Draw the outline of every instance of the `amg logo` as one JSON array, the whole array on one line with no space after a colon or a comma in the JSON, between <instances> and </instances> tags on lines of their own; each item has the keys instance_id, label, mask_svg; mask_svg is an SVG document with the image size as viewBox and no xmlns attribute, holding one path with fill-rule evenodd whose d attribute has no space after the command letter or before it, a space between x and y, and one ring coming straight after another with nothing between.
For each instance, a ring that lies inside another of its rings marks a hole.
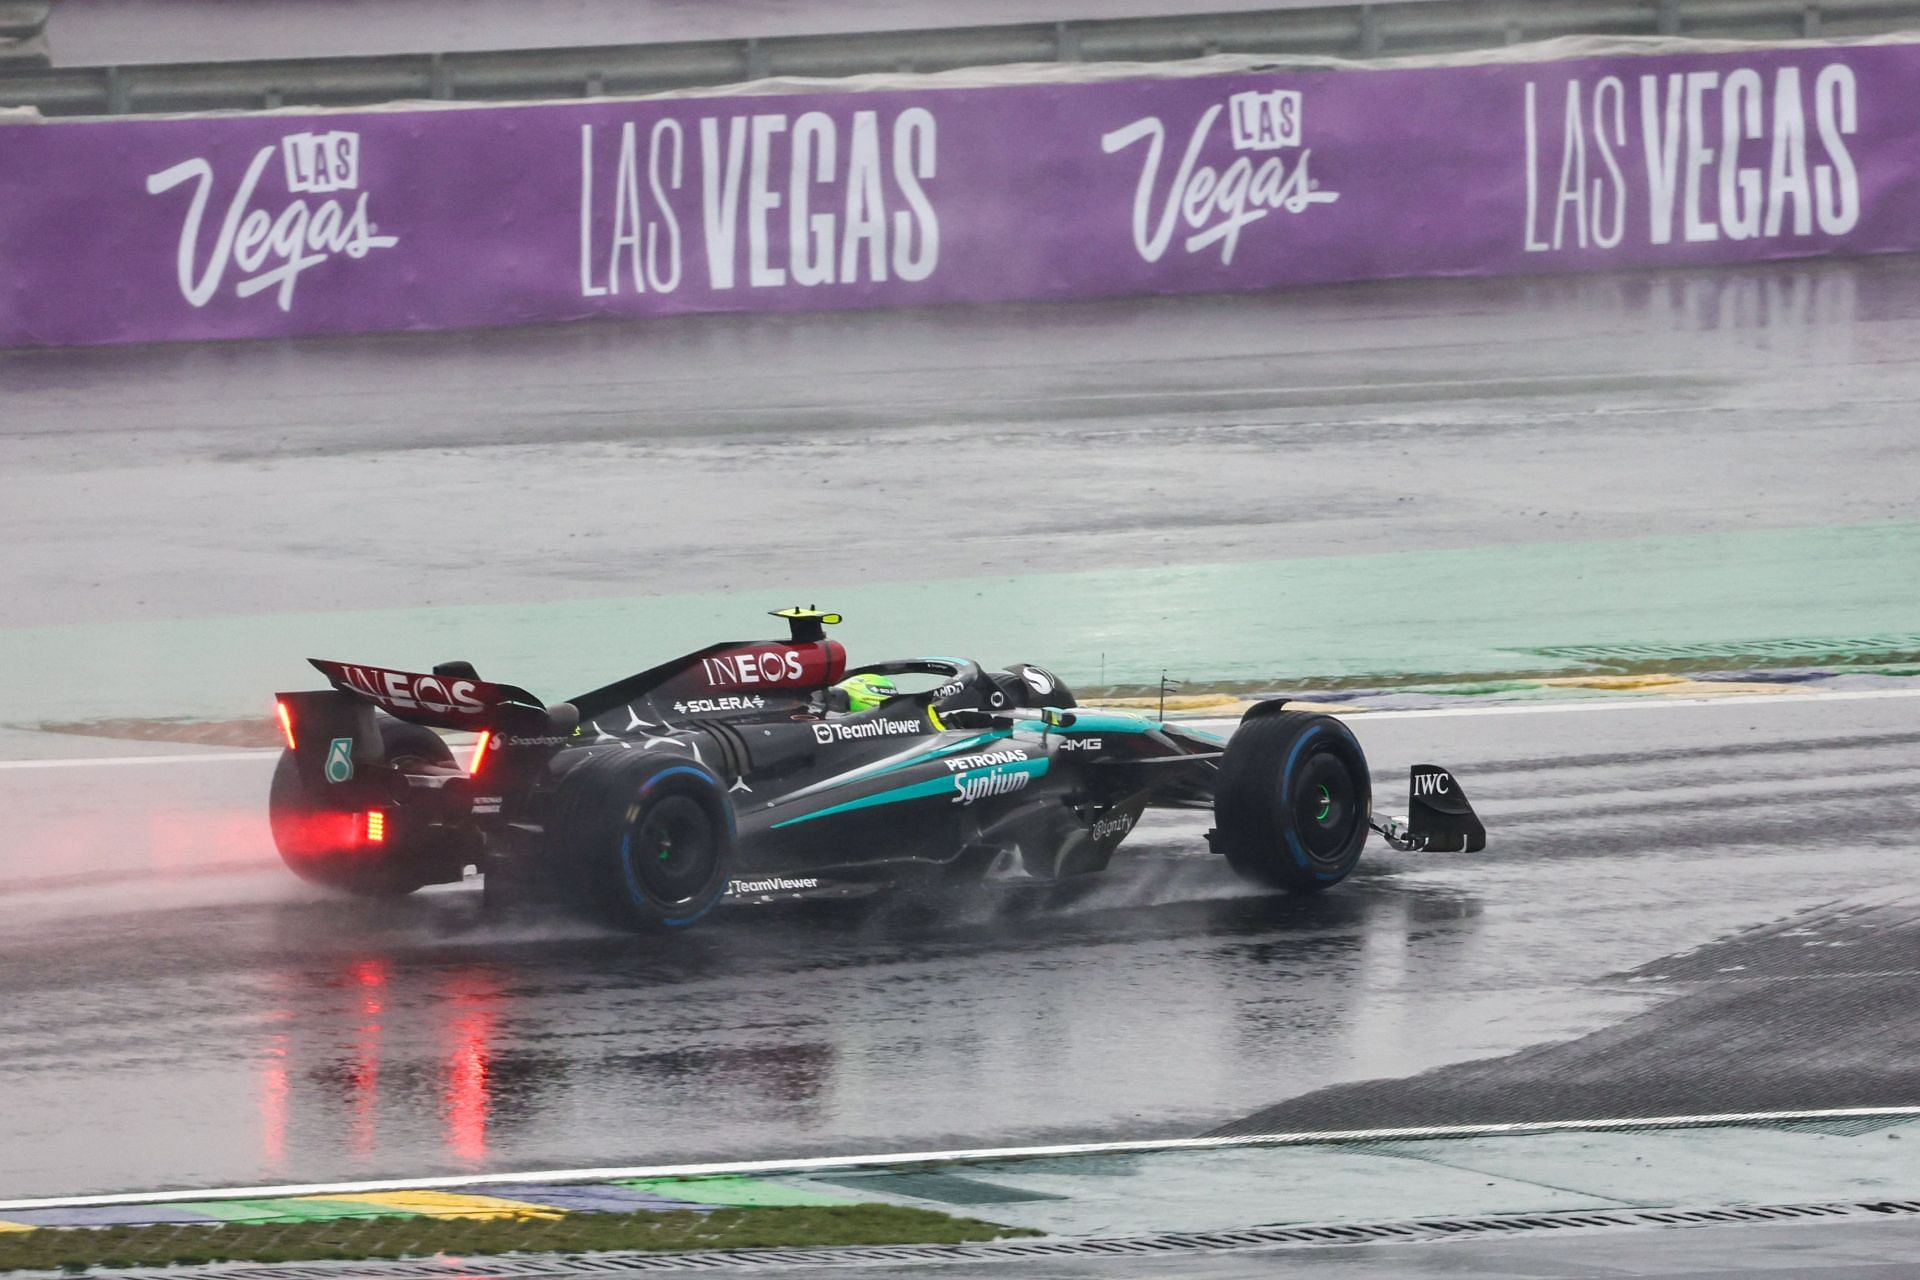
<instances>
[{"instance_id":1,"label":"amg logo","mask_svg":"<svg viewBox=\"0 0 1920 1280\"><path fill-rule=\"evenodd\" d=\"M973 769L1027 761L1029 757L1027 751L1020 749L1004 749L953 758L944 762L951 772L962 773Z\"/></svg>"},{"instance_id":2,"label":"amg logo","mask_svg":"<svg viewBox=\"0 0 1920 1280\"><path fill-rule=\"evenodd\" d=\"M954 778L957 794L952 804L969 805L980 799L1006 795L1021 791L1029 784L1030 776L1024 771L998 769L991 772L975 775L961 775Z\"/></svg>"},{"instance_id":3,"label":"amg logo","mask_svg":"<svg viewBox=\"0 0 1920 1280\"><path fill-rule=\"evenodd\" d=\"M1415 797L1450 794L1450 776L1444 772L1414 773L1412 777L1411 794Z\"/></svg>"}]
</instances>

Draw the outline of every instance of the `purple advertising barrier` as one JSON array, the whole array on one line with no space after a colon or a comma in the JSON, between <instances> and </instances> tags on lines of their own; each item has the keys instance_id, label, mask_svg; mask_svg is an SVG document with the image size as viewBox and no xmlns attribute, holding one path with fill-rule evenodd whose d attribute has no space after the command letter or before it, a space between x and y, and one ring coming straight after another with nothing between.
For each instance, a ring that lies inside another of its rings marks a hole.
<instances>
[{"instance_id":1,"label":"purple advertising barrier","mask_svg":"<svg viewBox=\"0 0 1920 1280\"><path fill-rule=\"evenodd\" d=\"M0 125L0 345L85 344L463 327L686 312L791 310L1256 289L1342 280L1693 265L1920 248L1920 45L1888 43L1391 70L1326 70L998 87L312 114Z\"/></svg>"}]
</instances>

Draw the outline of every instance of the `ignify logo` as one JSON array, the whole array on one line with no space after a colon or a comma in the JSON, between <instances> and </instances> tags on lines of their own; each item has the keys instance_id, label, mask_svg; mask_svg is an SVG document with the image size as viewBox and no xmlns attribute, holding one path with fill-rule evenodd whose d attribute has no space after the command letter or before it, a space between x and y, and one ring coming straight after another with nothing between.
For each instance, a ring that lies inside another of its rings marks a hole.
<instances>
[{"instance_id":1,"label":"ignify logo","mask_svg":"<svg viewBox=\"0 0 1920 1280\"><path fill-rule=\"evenodd\" d=\"M222 287L230 270L240 273L233 292L242 299L276 288L278 309L290 312L299 276L341 254L355 261L399 243L396 236L378 234L368 214L368 192L309 202L306 196L355 191L359 185L359 135L349 132L295 134L257 150L231 196L210 246L202 246L216 180L211 162L194 157L147 177L147 193L159 196L183 184L192 184L192 197L181 229L176 256L177 282L184 298L196 308L206 306ZM260 190L278 151L287 201L273 212L268 194Z\"/></svg>"}]
</instances>

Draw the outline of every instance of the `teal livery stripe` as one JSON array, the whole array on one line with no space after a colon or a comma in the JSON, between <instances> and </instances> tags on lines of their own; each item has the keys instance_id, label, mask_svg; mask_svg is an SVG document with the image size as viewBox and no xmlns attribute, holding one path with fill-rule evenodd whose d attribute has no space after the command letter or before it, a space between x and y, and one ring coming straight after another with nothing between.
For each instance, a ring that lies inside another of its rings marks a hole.
<instances>
[{"instance_id":1,"label":"teal livery stripe","mask_svg":"<svg viewBox=\"0 0 1920 1280\"><path fill-rule=\"evenodd\" d=\"M1011 736L1011 730L986 732L915 755L903 760L882 762L878 765L849 775L849 780L857 780L871 776L881 776L963 751L968 751Z\"/></svg>"},{"instance_id":2,"label":"teal livery stripe","mask_svg":"<svg viewBox=\"0 0 1920 1280\"><path fill-rule=\"evenodd\" d=\"M1100 733L1109 734L1140 734L1159 729L1160 725L1152 720L1122 713L1091 713L1076 711L1066 712L1074 717L1074 724L1064 729L1054 726L1048 726L1036 721L1020 721L1020 726L1034 732L1058 734L1069 736Z\"/></svg>"},{"instance_id":3,"label":"teal livery stripe","mask_svg":"<svg viewBox=\"0 0 1920 1280\"><path fill-rule=\"evenodd\" d=\"M959 798L963 781L984 777L1023 774L1030 778L1043 776L1048 771L1049 761L1044 759L1014 763L985 766L939 777L863 797L773 824L773 830L839 814L885 805L949 794Z\"/></svg>"},{"instance_id":4,"label":"teal livery stripe","mask_svg":"<svg viewBox=\"0 0 1920 1280\"><path fill-rule=\"evenodd\" d=\"M814 783L793 793L782 803L789 803L827 791L839 789L959 752L967 751L1012 736L1009 730L986 732L905 757L881 760Z\"/></svg>"}]
</instances>

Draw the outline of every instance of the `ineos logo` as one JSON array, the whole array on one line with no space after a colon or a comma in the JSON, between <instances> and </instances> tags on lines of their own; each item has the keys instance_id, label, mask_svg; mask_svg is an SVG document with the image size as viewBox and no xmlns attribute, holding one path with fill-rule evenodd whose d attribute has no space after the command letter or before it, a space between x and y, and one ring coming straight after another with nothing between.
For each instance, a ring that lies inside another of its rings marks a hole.
<instances>
[{"instance_id":1,"label":"ineos logo","mask_svg":"<svg viewBox=\"0 0 1920 1280\"><path fill-rule=\"evenodd\" d=\"M702 670L708 685L715 688L726 688L757 684L801 683L805 677L805 669L800 653L793 650L769 650L761 652L746 652L702 658Z\"/></svg>"},{"instance_id":2,"label":"ineos logo","mask_svg":"<svg viewBox=\"0 0 1920 1280\"><path fill-rule=\"evenodd\" d=\"M438 714L454 713L474 714L486 711L486 704L476 696L477 682L464 679L447 681L433 675L417 675L385 669L343 666L341 670L347 683L356 690L384 706L407 710L421 710Z\"/></svg>"}]
</instances>

